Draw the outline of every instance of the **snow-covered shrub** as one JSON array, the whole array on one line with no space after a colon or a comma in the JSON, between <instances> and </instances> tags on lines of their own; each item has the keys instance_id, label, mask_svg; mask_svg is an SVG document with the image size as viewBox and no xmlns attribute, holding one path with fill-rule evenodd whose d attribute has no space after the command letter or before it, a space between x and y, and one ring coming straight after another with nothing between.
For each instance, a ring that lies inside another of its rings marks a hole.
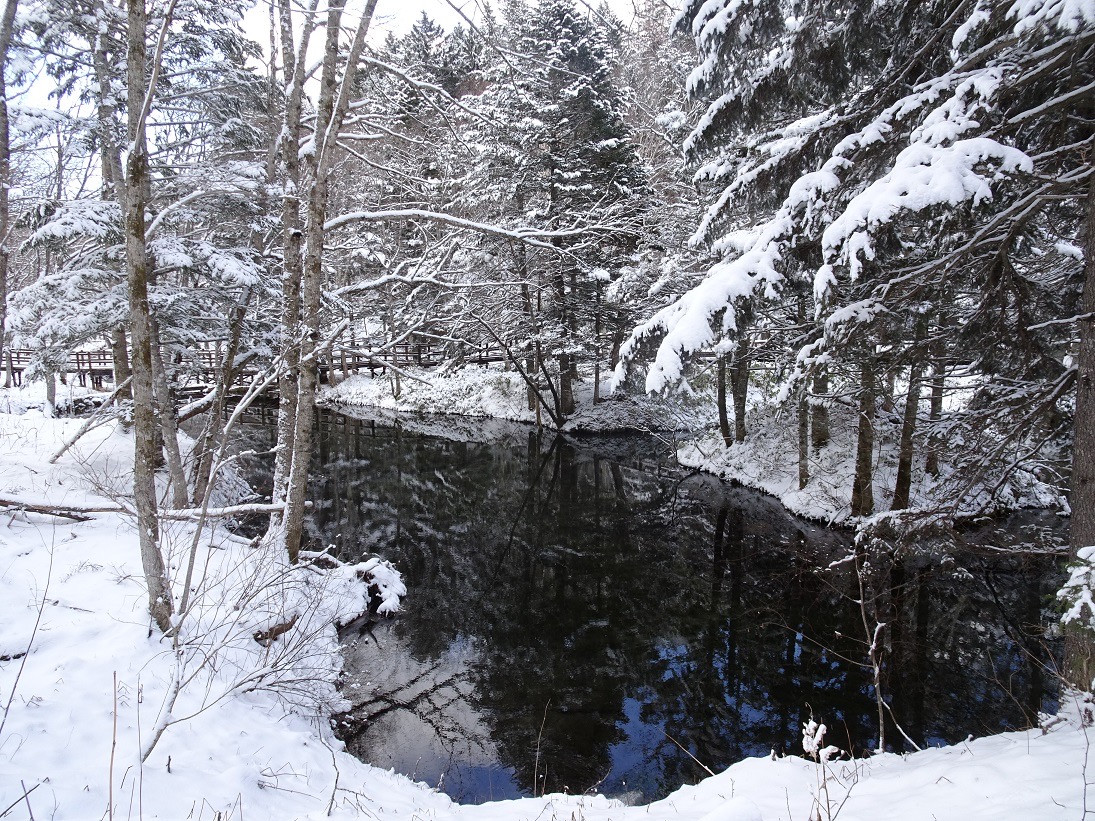
<instances>
[{"instance_id":1,"label":"snow-covered shrub","mask_svg":"<svg viewBox=\"0 0 1095 821\"><path fill-rule=\"evenodd\" d=\"M851 771L838 774L831 769L830 762L841 755L842 750L832 745L825 745L824 740L827 730L826 725L817 723L812 716L803 724L802 737L802 746L806 755L816 763L816 784L810 816L811 821L832 821L838 816L852 789L858 780L858 769L853 767Z\"/></svg>"},{"instance_id":2,"label":"snow-covered shrub","mask_svg":"<svg viewBox=\"0 0 1095 821\"><path fill-rule=\"evenodd\" d=\"M345 707L335 685L342 663L337 627L368 611L383 614L395 612L406 589L396 568L378 557L347 565L326 555L304 556L299 564L290 564L270 546L261 545L228 561L216 550L207 555L200 585L195 587L192 607L183 616L175 652L178 681L201 680L204 692L230 694L261 690L274 694L287 708L308 716L329 714ZM177 721L177 709L166 720Z\"/></svg>"},{"instance_id":3,"label":"snow-covered shrub","mask_svg":"<svg viewBox=\"0 0 1095 821\"><path fill-rule=\"evenodd\" d=\"M1095 624L1095 545L1078 548L1069 569L1069 578L1056 594L1063 608L1061 623L1065 646L1063 667L1061 671L1062 680L1068 687L1087 692L1095 692L1095 638L1092 634Z\"/></svg>"},{"instance_id":4,"label":"snow-covered shrub","mask_svg":"<svg viewBox=\"0 0 1095 821\"><path fill-rule=\"evenodd\" d=\"M824 763L837 756L842 752L838 747L824 744L824 738L827 732L826 724L818 724L812 717L803 724L802 739L803 750L808 757L817 762Z\"/></svg>"}]
</instances>

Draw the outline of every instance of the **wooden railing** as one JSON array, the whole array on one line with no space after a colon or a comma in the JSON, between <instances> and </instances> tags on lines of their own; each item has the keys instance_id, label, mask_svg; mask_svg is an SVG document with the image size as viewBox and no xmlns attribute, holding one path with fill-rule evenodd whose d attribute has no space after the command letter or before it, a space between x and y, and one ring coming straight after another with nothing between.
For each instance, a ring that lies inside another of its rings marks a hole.
<instances>
[{"instance_id":1,"label":"wooden railing","mask_svg":"<svg viewBox=\"0 0 1095 821\"><path fill-rule=\"evenodd\" d=\"M357 348L333 348L318 362L321 379L327 380L331 371L339 371L346 374L368 371L373 375L384 372L391 367L436 367L453 357L452 348L434 343L404 342L386 346L378 345L375 352ZM111 350L75 351L69 356L64 372L75 375L80 385L101 389L105 380L114 376L114 362ZM186 349L185 355L172 364L188 368L200 382L212 382L219 378L222 371L225 348L224 340L211 340ZM485 346L469 349L464 345L461 357L464 362L482 365L504 361L506 357L500 348ZM34 351L11 349L10 358L15 385L21 384L23 373L33 360ZM247 364L236 371L235 384L245 383L258 374L258 368L253 364ZM163 350L166 361L171 362L171 352L166 346Z\"/></svg>"},{"instance_id":2,"label":"wooden railing","mask_svg":"<svg viewBox=\"0 0 1095 821\"><path fill-rule=\"evenodd\" d=\"M110 351L106 350L72 352L69 356L65 368L66 373L75 373L81 386L87 386L89 380L95 388L101 388L105 378L113 376L113 359ZM4 352L3 366L5 370L10 362L13 380L16 385L21 385L23 373L30 366L35 352L28 350L12 349Z\"/></svg>"}]
</instances>

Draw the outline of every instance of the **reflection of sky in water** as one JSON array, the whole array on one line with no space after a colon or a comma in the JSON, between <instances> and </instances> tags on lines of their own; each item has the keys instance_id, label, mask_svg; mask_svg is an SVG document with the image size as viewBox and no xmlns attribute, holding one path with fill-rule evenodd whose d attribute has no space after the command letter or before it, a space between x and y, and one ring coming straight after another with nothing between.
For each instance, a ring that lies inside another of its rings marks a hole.
<instances>
[{"instance_id":1,"label":"reflection of sky in water","mask_svg":"<svg viewBox=\"0 0 1095 821\"><path fill-rule=\"evenodd\" d=\"M459 441L430 438L450 425L448 420L415 420L416 432L354 423L323 429L310 488L317 502L311 533L354 559L375 550L395 562L410 588L403 615L362 634L347 653L345 693L371 721L346 741L352 752L373 763L411 775L468 802L570 788L651 801L705 773L674 741L716 772L744 756L800 752L801 726L812 709L840 746L870 747L877 734L858 609L849 605L850 576L812 570L847 551L847 536L792 519L770 498L671 468L655 470L665 445L646 437L588 437L565 444L506 423L457 420ZM930 573L932 562L909 563L896 602L888 659L896 671L886 693L903 726L919 741L955 740L1021 722L1053 692L1053 682L1032 677L999 609L1006 608L1011 624L1038 624L1043 593L1056 585L1043 568L993 559L994 589L985 586L978 561L965 565L973 576L956 582L953 572ZM1004 694L998 682L1007 680L1015 699Z\"/></svg>"},{"instance_id":2,"label":"reflection of sky in water","mask_svg":"<svg viewBox=\"0 0 1095 821\"><path fill-rule=\"evenodd\" d=\"M652 724L643 720L640 713L643 701L638 698L625 698L624 705L625 723L622 728L626 736L626 741L613 745L610 749L612 765L612 776L603 786L605 791L611 794L639 793L634 798L634 803L638 803L642 796L653 794L661 776L659 750L666 740L663 723Z\"/></svg>"},{"instance_id":3,"label":"reflection of sky in water","mask_svg":"<svg viewBox=\"0 0 1095 821\"><path fill-rule=\"evenodd\" d=\"M498 764L498 752L473 697L468 670L479 654L472 639L459 635L439 657L432 659L415 659L393 620L381 623L348 646L344 693L355 703L367 705L379 714L367 726L369 761L375 765L393 769L457 797L496 799L520 797L521 793L514 780L513 771Z\"/></svg>"}]
</instances>

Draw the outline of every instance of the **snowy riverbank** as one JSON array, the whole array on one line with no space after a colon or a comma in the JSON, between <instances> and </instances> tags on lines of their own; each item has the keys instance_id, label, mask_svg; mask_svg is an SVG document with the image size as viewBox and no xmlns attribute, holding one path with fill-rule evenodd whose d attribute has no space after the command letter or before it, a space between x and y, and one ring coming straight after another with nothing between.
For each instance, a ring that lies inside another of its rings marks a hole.
<instances>
[{"instance_id":1,"label":"snowy riverbank","mask_svg":"<svg viewBox=\"0 0 1095 821\"><path fill-rule=\"evenodd\" d=\"M832 408L831 442L819 450L810 447L809 478L805 488L799 489L798 436L797 421L774 408L757 403L749 409L749 433L745 441L727 447L717 430L701 433L680 446L677 457L682 465L693 467L772 495L788 510L796 515L830 524L849 523L855 466L856 428L849 409ZM990 468L969 491L958 515L1000 513L1027 508L1067 509L1057 489L1026 469L1018 468L1005 480L1000 481L999 470ZM963 481L955 470L954 459L971 455L962 448L941 454L937 478L924 473L922 457L915 464L909 504L913 508L948 510L952 485ZM874 471L875 510L889 511L898 468L899 422L882 416L877 420Z\"/></svg>"},{"instance_id":2,"label":"snowy riverbank","mask_svg":"<svg viewBox=\"0 0 1095 821\"><path fill-rule=\"evenodd\" d=\"M833 761L825 768L801 758L747 760L649 806L627 807L603 797L557 796L463 807L423 785L362 763L346 754L327 728L326 713L339 699L333 687L341 662L332 623L359 610L366 594L353 572L292 570L221 529L201 534L200 603L187 622L183 655L150 628L136 537L130 517L110 510L76 514L81 520L19 511L8 506L0 523L0 705L6 708L0 735L0 813L13 818L93 819L98 818L230 819L366 818L492 821L535 819L726 821L733 819L802 821L817 815L816 801L830 802L820 817L922 819L1076 819L1083 813L1089 733L1081 724L1077 705L1069 701L1047 731L1016 732L907 756L885 755L864 762ZM94 430L53 466L47 460L81 422L43 417L31 396L5 397L21 413L0 413L0 499L39 506L116 509L129 480L133 440L113 423ZM175 574L194 534L192 525L177 522L164 530ZM141 761L176 681L183 681L167 726L146 761ZM295 629L262 646L252 634L297 613Z\"/></svg>"},{"instance_id":3,"label":"snowy riverbank","mask_svg":"<svg viewBox=\"0 0 1095 821\"><path fill-rule=\"evenodd\" d=\"M808 486L799 490L797 421L752 393L747 413L748 433L746 441L726 447L720 433L712 385L701 379L695 392L687 390L668 397L614 396L594 405L591 381L585 380L576 391L577 410L563 427L570 432L606 432L626 430L683 432L685 437L676 455L680 463L770 494L796 515L831 524L845 523L849 518L856 443L853 410L837 405L830 410L832 440L821 450L810 449ZM473 418L491 418L534 423L537 415L528 409L525 387L518 374L495 367L470 366L446 373L423 370L413 372L418 379L394 379L384 376L355 375L323 391L321 400L334 406L369 407L404 414L437 414ZM977 486L967 489L967 501L960 514L1009 511L1024 508L1064 508L1059 492L1022 467L996 488L996 472L989 468ZM897 469L900 420L893 414L880 414L876 424L875 492L877 510L889 510ZM924 473L921 458L914 470L910 499L912 508L946 506L950 482L957 482L953 460L968 457L974 451L961 448L940 455L940 474L935 478Z\"/></svg>"},{"instance_id":4,"label":"snowy riverbank","mask_svg":"<svg viewBox=\"0 0 1095 821\"><path fill-rule=\"evenodd\" d=\"M320 396L328 404L379 408L404 413L457 415L475 418L496 418L529 423L536 423L536 412L528 408L527 389L519 374L494 366L468 366L447 372L423 369L408 369L413 378L395 379L389 376L360 374L350 376L335 386L324 389ZM717 422L714 405L700 397L678 394L667 399L652 397L615 397L593 404L593 382L588 379L575 384L576 412L566 422L564 430L575 432L601 432L627 430L672 431L701 429ZM607 378L602 387L607 397Z\"/></svg>"}]
</instances>

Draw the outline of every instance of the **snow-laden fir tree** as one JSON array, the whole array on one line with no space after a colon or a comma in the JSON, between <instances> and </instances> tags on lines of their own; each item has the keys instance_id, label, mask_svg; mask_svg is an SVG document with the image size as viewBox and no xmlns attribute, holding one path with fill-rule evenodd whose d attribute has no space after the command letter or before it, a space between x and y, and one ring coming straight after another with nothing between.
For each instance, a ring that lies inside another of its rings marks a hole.
<instances>
[{"instance_id":1,"label":"snow-laden fir tree","mask_svg":"<svg viewBox=\"0 0 1095 821\"><path fill-rule=\"evenodd\" d=\"M493 219L552 231L553 252L515 249L513 274L521 284L525 325L534 328L535 344L529 358L533 369L546 371L548 361L555 364L550 386L556 422L574 411L573 385L580 365L598 366L608 353L603 341L612 337L613 312L606 309L605 287L631 259L639 237L639 216L645 206L646 176L624 117L626 92L617 82L606 19L565 0L546 0L531 8L517 1L503 7L503 18L510 24L510 39L495 67L487 75L488 86L479 103L485 122L477 123L473 139L479 147L477 195Z\"/></svg>"},{"instance_id":2,"label":"snow-laden fir tree","mask_svg":"<svg viewBox=\"0 0 1095 821\"><path fill-rule=\"evenodd\" d=\"M187 481L180 456L168 358L163 348L192 341L210 312L210 297L219 292L230 305L260 285L264 273L252 237L253 200L262 183L262 167L244 158L255 153L255 131L249 119L260 96L246 61L255 51L235 28L243 14L239 4L192 2L147 8L142 0L130 0L124 8L96 2L60 4L45 0L31 11L24 31L41 64L58 82L58 95L79 99L95 108L93 138L100 157L98 198L79 186L73 195L59 182L55 200L39 206L29 217L33 231L27 247L44 248L57 257L60 267L43 269L38 280L15 297L13 318L48 369L55 369L62 353L98 334L111 335L119 375L131 367L135 439L134 496L151 613L159 629L169 631L174 608L158 540L157 503L153 471L166 458L174 507L187 506ZM128 350L123 329L130 332Z\"/></svg>"},{"instance_id":3,"label":"snow-laden fir tree","mask_svg":"<svg viewBox=\"0 0 1095 821\"><path fill-rule=\"evenodd\" d=\"M791 353L778 356L786 373L783 396L793 398L821 376L820 400L852 401L858 422L857 468L852 490L852 514L869 515L887 495L895 508L910 505L914 442L927 440L937 452L947 441L953 471L916 503L949 512L989 507L1013 470L1030 467L1038 453L1052 456L1063 439L1067 396L1075 377L1069 357L1082 272L1076 249L1084 241L1080 227L1088 195L1090 123L1071 112L1091 102L1093 13L1085 4L1003 2L902 4L708 2L687 4L679 23L695 37L701 60L689 83L707 102L707 112L686 142L711 201L695 237L720 257L702 283L637 329L628 352L649 336L661 341L646 384L660 390L681 376L685 356L737 338L743 312L807 316ZM880 409L897 408L893 386L907 384L898 424L903 453L896 487L875 489L871 458ZM941 406L947 377L960 375L977 392L944 417ZM932 401L928 420L918 411L926 381ZM813 310L795 308L805 295Z\"/></svg>"}]
</instances>

